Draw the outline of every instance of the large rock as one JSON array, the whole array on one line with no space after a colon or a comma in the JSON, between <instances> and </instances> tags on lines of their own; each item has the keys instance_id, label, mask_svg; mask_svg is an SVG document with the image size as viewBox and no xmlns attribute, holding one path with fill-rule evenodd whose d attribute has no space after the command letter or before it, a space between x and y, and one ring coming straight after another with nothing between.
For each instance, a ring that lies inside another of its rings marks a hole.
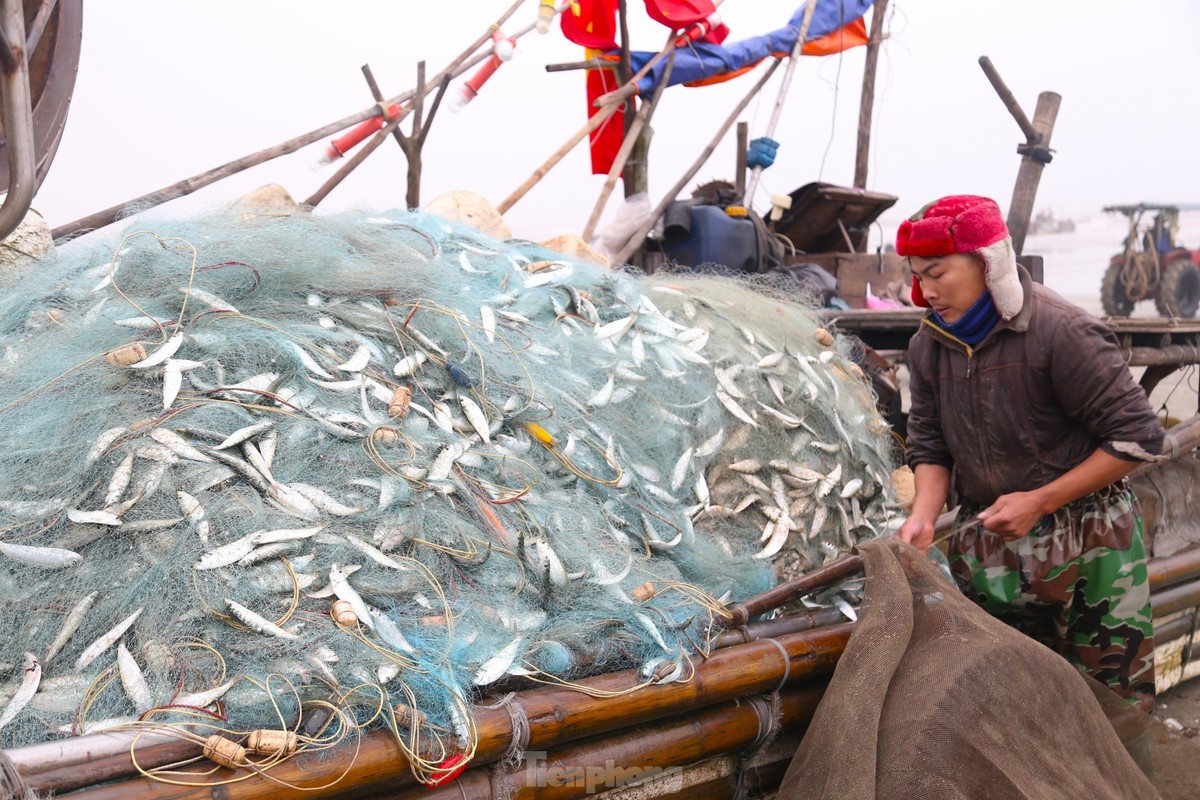
<instances>
[{"instance_id":1,"label":"large rock","mask_svg":"<svg viewBox=\"0 0 1200 800\"><path fill-rule=\"evenodd\" d=\"M20 281L29 267L53 251L53 243L48 225L37 211L30 210L15 231L0 243L0 286L10 286Z\"/></svg>"},{"instance_id":2,"label":"large rock","mask_svg":"<svg viewBox=\"0 0 1200 800\"><path fill-rule=\"evenodd\" d=\"M485 197L466 190L453 190L439 196L427 204L423 210L448 220L462 222L475 227L492 238L503 240L513 237L511 230L495 207Z\"/></svg>"},{"instance_id":3,"label":"large rock","mask_svg":"<svg viewBox=\"0 0 1200 800\"><path fill-rule=\"evenodd\" d=\"M244 218L252 219L259 215L269 216L276 215L288 215L299 209L299 205L281 185L271 183L263 186L235 200L229 204L228 209L234 212L241 212Z\"/></svg>"},{"instance_id":4,"label":"large rock","mask_svg":"<svg viewBox=\"0 0 1200 800\"><path fill-rule=\"evenodd\" d=\"M582 238L573 234L566 234L541 242L544 247L574 258L592 261L604 266L611 266L611 260L594 249Z\"/></svg>"}]
</instances>

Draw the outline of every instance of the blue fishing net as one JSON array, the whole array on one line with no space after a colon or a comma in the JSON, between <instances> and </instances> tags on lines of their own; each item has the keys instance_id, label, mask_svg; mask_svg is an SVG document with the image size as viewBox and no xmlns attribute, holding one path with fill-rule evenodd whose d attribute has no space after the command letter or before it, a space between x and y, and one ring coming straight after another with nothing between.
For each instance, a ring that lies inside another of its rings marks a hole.
<instances>
[{"instance_id":1,"label":"blue fishing net","mask_svg":"<svg viewBox=\"0 0 1200 800\"><path fill-rule=\"evenodd\" d=\"M106 245L72 244L34 269L0 301L0 569L5 611L0 617L0 708L13 708L0 729L0 746L13 747L101 729L167 728L203 739L212 731L289 730L319 709L328 723L302 739L302 746L323 747L363 727L389 727L425 779L445 756L475 747L469 705L498 680L564 683L611 669L640 666L646 681L684 679L706 648L722 608L879 534L889 517L889 437L844 337L830 342L806 309L760 287L711 277L641 276L571 259L527 241L498 242L434 217L399 211L381 215L246 215L159 222ZM23 699L25 651L40 664L37 693Z\"/></svg>"}]
</instances>

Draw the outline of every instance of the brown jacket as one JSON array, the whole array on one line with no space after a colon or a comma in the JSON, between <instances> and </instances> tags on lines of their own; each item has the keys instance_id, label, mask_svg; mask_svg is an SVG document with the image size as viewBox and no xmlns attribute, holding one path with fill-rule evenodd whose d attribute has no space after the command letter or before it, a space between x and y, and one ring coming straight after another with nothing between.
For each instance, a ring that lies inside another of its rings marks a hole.
<instances>
[{"instance_id":1,"label":"brown jacket","mask_svg":"<svg viewBox=\"0 0 1200 800\"><path fill-rule=\"evenodd\" d=\"M961 496L986 506L1002 494L1039 488L1078 465L1098 447L1128 460L1151 460L1161 449L1164 432L1140 387L1134 382L1111 331L1102 322L1037 283L1021 268L1024 304L1020 313L1009 321L1002 320L974 349L937 327L928 316L910 342L909 359L911 401L906 456L909 466L930 463L956 468L956 486Z\"/></svg>"}]
</instances>

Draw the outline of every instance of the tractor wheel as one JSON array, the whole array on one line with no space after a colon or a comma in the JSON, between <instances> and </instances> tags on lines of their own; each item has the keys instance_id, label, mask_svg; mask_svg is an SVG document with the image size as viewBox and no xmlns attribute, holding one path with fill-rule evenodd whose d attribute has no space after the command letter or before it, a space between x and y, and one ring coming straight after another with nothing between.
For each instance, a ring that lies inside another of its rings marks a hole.
<instances>
[{"instance_id":1,"label":"tractor wheel","mask_svg":"<svg viewBox=\"0 0 1200 800\"><path fill-rule=\"evenodd\" d=\"M1159 313L1164 316L1182 318L1194 318L1200 304L1200 269L1188 259L1182 258L1167 265L1163 271L1155 301Z\"/></svg>"},{"instance_id":2,"label":"tractor wheel","mask_svg":"<svg viewBox=\"0 0 1200 800\"><path fill-rule=\"evenodd\" d=\"M1123 264L1119 258L1114 258L1103 277L1101 288L1101 301L1104 313L1108 316L1121 317L1127 317L1131 315L1135 305L1128 297L1124 286L1121 281L1121 275Z\"/></svg>"}]
</instances>

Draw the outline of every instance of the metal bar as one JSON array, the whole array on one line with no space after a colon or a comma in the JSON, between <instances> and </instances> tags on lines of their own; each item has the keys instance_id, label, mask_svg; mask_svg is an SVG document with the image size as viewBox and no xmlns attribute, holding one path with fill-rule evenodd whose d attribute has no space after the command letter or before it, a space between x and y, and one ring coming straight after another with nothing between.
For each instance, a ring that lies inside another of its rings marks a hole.
<instances>
[{"instance_id":1,"label":"metal bar","mask_svg":"<svg viewBox=\"0 0 1200 800\"><path fill-rule=\"evenodd\" d=\"M53 11L57 5L57 0L43 0L36 15L27 32L26 45L26 52L31 55L35 52Z\"/></svg>"},{"instance_id":2,"label":"metal bar","mask_svg":"<svg viewBox=\"0 0 1200 800\"><path fill-rule=\"evenodd\" d=\"M0 211L0 240L4 239L18 227L28 212L35 192L35 176L36 162L32 115L32 105L25 43L24 11L20 0L3 0L3 7L0 11L0 33L6 43L4 50L15 61L14 68L6 69L3 79L3 116L10 174L9 186Z\"/></svg>"}]
</instances>

